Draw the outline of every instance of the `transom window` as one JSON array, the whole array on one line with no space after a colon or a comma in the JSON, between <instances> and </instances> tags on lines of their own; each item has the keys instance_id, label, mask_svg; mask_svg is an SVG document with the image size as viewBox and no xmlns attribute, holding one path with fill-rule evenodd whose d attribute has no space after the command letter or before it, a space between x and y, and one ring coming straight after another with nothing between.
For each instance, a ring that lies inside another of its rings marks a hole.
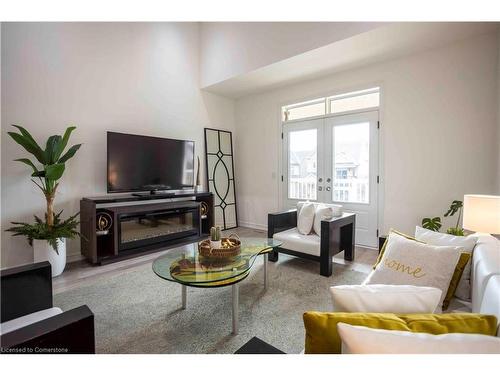
<instances>
[{"instance_id":1,"label":"transom window","mask_svg":"<svg viewBox=\"0 0 500 375\"><path fill-rule=\"evenodd\" d=\"M335 114L369 108L375 108L379 106L380 95L378 86L370 89L362 90L316 99L288 105L282 107L282 121L285 122L295 120L302 119L330 114Z\"/></svg>"}]
</instances>

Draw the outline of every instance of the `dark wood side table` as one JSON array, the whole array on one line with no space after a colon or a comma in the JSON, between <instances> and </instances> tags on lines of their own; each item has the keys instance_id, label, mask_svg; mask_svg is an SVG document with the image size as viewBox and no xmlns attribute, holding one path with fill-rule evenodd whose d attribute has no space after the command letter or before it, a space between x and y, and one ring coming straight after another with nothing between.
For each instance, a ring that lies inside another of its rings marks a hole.
<instances>
[{"instance_id":1,"label":"dark wood side table","mask_svg":"<svg viewBox=\"0 0 500 375\"><path fill-rule=\"evenodd\" d=\"M387 239L387 235L383 235L378 238L379 242L378 247L378 252L380 253L381 250L384 244Z\"/></svg>"}]
</instances>

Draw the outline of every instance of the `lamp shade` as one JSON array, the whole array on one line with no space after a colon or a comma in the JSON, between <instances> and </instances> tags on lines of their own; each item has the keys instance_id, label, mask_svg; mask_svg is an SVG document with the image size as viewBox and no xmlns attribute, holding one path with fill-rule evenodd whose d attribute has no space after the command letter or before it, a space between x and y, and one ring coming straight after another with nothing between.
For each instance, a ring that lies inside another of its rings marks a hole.
<instances>
[{"instance_id":1,"label":"lamp shade","mask_svg":"<svg viewBox=\"0 0 500 375\"><path fill-rule=\"evenodd\" d=\"M463 227L468 230L493 234L500 234L500 196L486 195L464 195L463 222Z\"/></svg>"}]
</instances>

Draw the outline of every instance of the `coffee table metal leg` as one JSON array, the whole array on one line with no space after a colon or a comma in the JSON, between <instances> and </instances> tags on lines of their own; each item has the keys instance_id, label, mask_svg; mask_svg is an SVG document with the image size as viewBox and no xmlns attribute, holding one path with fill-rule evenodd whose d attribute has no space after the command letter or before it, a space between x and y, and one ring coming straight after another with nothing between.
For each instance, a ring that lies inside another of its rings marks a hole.
<instances>
[{"instance_id":1,"label":"coffee table metal leg","mask_svg":"<svg viewBox=\"0 0 500 375\"><path fill-rule=\"evenodd\" d=\"M182 309L186 309L187 303L187 289L186 285L181 284L182 292Z\"/></svg>"},{"instance_id":2,"label":"coffee table metal leg","mask_svg":"<svg viewBox=\"0 0 500 375\"><path fill-rule=\"evenodd\" d=\"M268 255L266 252L264 255L264 287L266 291L268 288Z\"/></svg>"},{"instance_id":3,"label":"coffee table metal leg","mask_svg":"<svg viewBox=\"0 0 500 375\"><path fill-rule=\"evenodd\" d=\"M232 332L235 336L236 335L238 334L239 326L239 285L237 284L233 284L232 287Z\"/></svg>"}]
</instances>

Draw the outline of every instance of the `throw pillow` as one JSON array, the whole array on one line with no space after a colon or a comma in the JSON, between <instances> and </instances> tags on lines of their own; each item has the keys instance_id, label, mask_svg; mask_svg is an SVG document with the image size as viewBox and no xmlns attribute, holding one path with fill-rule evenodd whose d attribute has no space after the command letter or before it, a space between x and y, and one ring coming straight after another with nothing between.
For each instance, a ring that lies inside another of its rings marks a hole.
<instances>
[{"instance_id":1,"label":"throw pillow","mask_svg":"<svg viewBox=\"0 0 500 375\"><path fill-rule=\"evenodd\" d=\"M497 329L497 318L493 315L486 315L466 313L434 314L396 314L364 313L339 313L307 312L302 315L306 332L305 339L305 354L341 354L341 341L337 329L337 324L341 322L354 325L391 330L437 334L454 333L471 333L495 336Z\"/></svg>"},{"instance_id":2,"label":"throw pillow","mask_svg":"<svg viewBox=\"0 0 500 375\"><path fill-rule=\"evenodd\" d=\"M313 203L304 203L298 212L297 223L297 230L302 234L306 235L310 234L312 229L314 220L315 212L315 207Z\"/></svg>"},{"instance_id":3,"label":"throw pillow","mask_svg":"<svg viewBox=\"0 0 500 375\"><path fill-rule=\"evenodd\" d=\"M377 268L376 267L380 262L382 258L386 248L388 241L389 237L388 235L381 249L380 250L379 254L375 263L373 266L373 269ZM420 241L413 237L403 233L391 228L389 232L389 236L392 232L400 235L408 239L424 243L423 241Z\"/></svg>"},{"instance_id":4,"label":"throw pillow","mask_svg":"<svg viewBox=\"0 0 500 375\"><path fill-rule=\"evenodd\" d=\"M432 245L443 246L457 246L462 248L464 252L472 253L477 241L477 238L472 236L456 236L444 233L435 232L421 227L417 226L415 232L415 237L416 239ZM471 286L470 282L471 272L471 260L469 260L460 279L455 295L464 300L470 301L471 297Z\"/></svg>"},{"instance_id":5,"label":"throw pillow","mask_svg":"<svg viewBox=\"0 0 500 375\"><path fill-rule=\"evenodd\" d=\"M439 335L369 328L361 326L355 326L343 323L338 323L337 329L342 342L342 354L496 354L500 353L500 338L480 334L460 333L439 334Z\"/></svg>"},{"instance_id":6,"label":"throw pillow","mask_svg":"<svg viewBox=\"0 0 500 375\"><path fill-rule=\"evenodd\" d=\"M453 295L466 263L471 255L467 253L461 254L461 248L450 246L436 246L424 244L407 238L394 232L390 232L381 260L363 284L386 284L409 285L435 287L442 291L440 305L446 310Z\"/></svg>"},{"instance_id":7,"label":"throw pillow","mask_svg":"<svg viewBox=\"0 0 500 375\"><path fill-rule=\"evenodd\" d=\"M333 208L331 207L320 204L316 205L315 214L313 225L314 232L319 236L321 236L321 221L324 220L328 220L333 218Z\"/></svg>"},{"instance_id":8,"label":"throw pillow","mask_svg":"<svg viewBox=\"0 0 500 375\"><path fill-rule=\"evenodd\" d=\"M343 312L362 312L408 314L409 313L434 313L441 299L442 291L439 289L431 287L423 287L408 285L344 285L340 286L334 286L330 288L333 300L334 311Z\"/></svg>"}]
</instances>

